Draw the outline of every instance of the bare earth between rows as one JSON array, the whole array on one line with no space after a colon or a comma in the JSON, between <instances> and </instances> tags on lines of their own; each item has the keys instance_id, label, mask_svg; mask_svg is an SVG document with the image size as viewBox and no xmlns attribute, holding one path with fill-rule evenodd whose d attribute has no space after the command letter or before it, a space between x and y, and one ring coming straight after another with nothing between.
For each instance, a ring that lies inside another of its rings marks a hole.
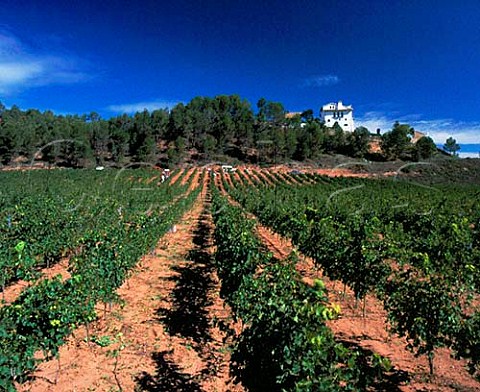
<instances>
[{"instance_id":1,"label":"bare earth between rows","mask_svg":"<svg viewBox=\"0 0 480 392\"><path fill-rule=\"evenodd\" d=\"M232 323L229 309L219 297L219 282L212 263L212 220L205 208L206 190L204 182L204 190L191 211L185 214L175 228L161 239L153 253L143 257L131 277L118 291L123 305L117 305L90 328L91 341L87 343L85 327L77 330L60 350L60 361L49 361L40 365L32 382L17 387L21 391L107 391L111 390L138 391L242 391L241 386L234 385L229 376L229 349L225 331L236 326Z\"/></svg>"},{"instance_id":2,"label":"bare earth between rows","mask_svg":"<svg viewBox=\"0 0 480 392\"><path fill-rule=\"evenodd\" d=\"M480 391L480 383L471 376L466 369L466 361L453 359L448 349L437 349L435 355L435 375L430 377L428 362L426 356L416 357L406 349L406 340L388 332L387 316L380 301L372 295L367 296L364 318L361 304L355 304L354 292L347 288L345 292L342 284L331 280L321 274L321 270L316 268L313 260L300 254L297 268L306 283L312 284L314 279L322 279L328 291L329 301L341 305L341 313L339 319L330 321L329 325L338 340L357 345L363 349L370 350L390 359L398 380L398 391L406 392L421 391ZM260 237L269 250L279 259L287 257L295 249L290 241L259 224L257 230Z\"/></svg>"},{"instance_id":3,"label":"bare earth between rows","mask_svg":"<svg viewBox=\"0 0 480 392\"><path fill-rule=\"evenodd\" d=\"M353 292L347 288L344 292L344 287L340 282L332 281L323 275L320 269L316 267L312 259L308 258L296 251L299 256L297 268L306 284L313 284L314 278L323 280L327 288L329 301L341 305L341 313L339 319L330 321L329 325L338 340L355 345L363 349L377 353L389 359L394 367L392 377L396 382L395 390L404 392L423 391L462 391L467 392L480 391L480 383L471 376L466 369L466 360L455 360L448 349L437 349L435 355L435 375L430 377L428 363L426 356L416 357L406 349L406 340L388 332L389 327L386 313L380 301L372 295L367 295L364 318L362 306L356 304ZM262 241L277 259L283 259L289 256L295 248L289 240L273 232L257 222L257 233ZM219 189L233 204L238 205L228 194L220 179L216 179L215 184ZM248 214L248 216L255 219L254 215Z\"/></svg>"},{"instance_id":4,"label":"bare earth between rows","mask_svg":"<svg viewBox=\"0 0 480 392\"><path fill-rule=\"evenodd\" d=\"M234 391L243 390L241 386L234 384L229 376L230 359L225 330L239 328L232 323L229 309L219 297L219 282L212 263L213 246L211 237L213 224L209 213L205 209L207 204L206 183L209 179L204 176L202 193L192 209L176 224L175 231L167 234L161 239L153 253L142 258L132 277L117 291L124 304L116 306L91 327L92 342L87 342L85 328L78 329L60 350L60 361L50 361L40 365L33 382L17 387L21 391L106 391L110 390L141 391ZM331 322L330 326L338 339L377 353L390 359L399 378L397 391L479 391L480 385L466 371L465 362L452 359L448 350L437 350L435 361L436 375L429 378L427 360L423 357L417 358L405 349L406 341L387 332L386 315L380 302L373 296L367 296L366 317L362 316L361 306L356 309L352 292L347 289L344 295L342 285L322 276L311 260L300 255L298 269L308 284L317 278L323 279L329 291L329 301L340 304L342 310L340 318ZM285 258L294 248L289 241L258 224L257 229L261 239L277 258ZM221 179L217 176L214 184L225 193ZM200 172L187 174L196 176L194 182L199 182Z\"/></svg>"}]
</instances>

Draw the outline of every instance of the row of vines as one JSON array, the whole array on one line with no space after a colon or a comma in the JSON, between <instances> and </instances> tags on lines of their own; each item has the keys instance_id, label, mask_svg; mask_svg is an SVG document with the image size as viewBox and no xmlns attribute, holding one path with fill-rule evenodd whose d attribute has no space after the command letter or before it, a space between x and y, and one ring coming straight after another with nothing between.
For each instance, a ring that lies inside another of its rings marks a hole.
<instances>
[{"instance_id":1,"label":"row of vines","mask_svg":"<svg viewBox=\"0 0 480 392\"><path fill-rule=\"evenodd\" d=\"M231 307L234 317L242 321L242 330L235 340L232 356L232 365L235 375L250 390L342 391L360 391L380 381L390 366L389 361L376 354L368 355L355 347L349 347L335 340L332 332L325 322L336 317L339 311L338 306L328 303L324 283L318 279L312 287L304 282L295 268L296 259L293 255L285 260L276 260L264 247L254 232L255 221L247 218L241 208L233 206L214 189L213 214L215 223L216 265L221 282L221 295Z\"/></svg>"},{"instance_id":2,"label":"row of vines","mask_svg":"<svg viewBox=\"0 0 480 392\"><path fill-rule=\"evenodd\" d=\"M0 389L14 390L14 382L24 382L40 361L57 356L59 348L74 329L84 324L88 332L89 324L97 318L96 305L100 303L111 304L117 300L116 290L125 280L141 256L152 250L158 240L186 210L190 208L198 194L199 189L187 194L188 185L151 182L152 171L107 171L103 172L59 171L27 173L2 173L0 180L5 185L0 196L1 211L0 216L0 261L2 265L2 286L12 284L17 279L31 279L31 283L14 302L0 307ZM41 268L68 254L70 258L68 267L70 278L63 280L60 275L50 279L37 279Z\"/></svg>"},{"instance_id":3,"label":"row of vines","mask_svg":"<svg viewBox=\"0 0 480 392\"><path fill-rule=\"evenodd\" d=\"M373 293L383 302L393 331L407 338L409 348L417 355L427 355L431 373L434 373L434 355L436 347L450 347L454 355L469 359L471 372L479 377L480 351L480 313L478 306L480 283L480 211L478 187L471 185L430 187L405 181L344 178L331 178L310 174L311 184L299 186L272 174L265 174L269 179L268 183L257 176L254 186L249 185L245 173L239 173L232 188L226 180L223 184L230 194L265 225L282 235L290 238L300 251L314 260L329 278L340 281L352 289L358 302L366 298L367 293Z\"/></svg>"}]
</instances>

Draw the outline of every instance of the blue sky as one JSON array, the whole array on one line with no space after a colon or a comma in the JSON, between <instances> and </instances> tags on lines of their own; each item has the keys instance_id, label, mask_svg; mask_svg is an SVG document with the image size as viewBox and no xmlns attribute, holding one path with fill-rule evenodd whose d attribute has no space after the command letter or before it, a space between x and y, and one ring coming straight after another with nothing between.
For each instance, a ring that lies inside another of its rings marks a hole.
<instances>
[{"instance_id":1,"label":"blue sky","mask_svg":"<svg viewBox=\"0 0 480 392\"><path fill-rule=\"evenodd\" d=\"M480 143L480 3L476 0L434 0L412 1L402 0L269 1L164 1L145 0L141 2L105 0L101 2L86 0L80 2L3 0L0 10L0 99L7 107L16 104L22 108L50 109L59 114L97 112L107 118L120 112L169 107L199 95L238 94L255 105L259 97L282 102L288 111L300 111L311 108L317 115L321 105L337 99L354 106L356 122L374 131L378 127L388 131L395 120L408 123L432 136L437 143L443 143L450 134L462 143Z\"/></svg>"}]
</instances>

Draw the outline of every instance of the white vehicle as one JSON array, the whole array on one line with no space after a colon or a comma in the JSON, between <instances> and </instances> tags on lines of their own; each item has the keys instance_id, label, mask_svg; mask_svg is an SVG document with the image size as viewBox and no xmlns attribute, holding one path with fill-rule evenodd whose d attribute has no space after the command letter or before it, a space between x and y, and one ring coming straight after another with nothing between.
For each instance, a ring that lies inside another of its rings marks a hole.
<instances>
[{"instance_id":1,"label":"white vehicle","mask_svg":"<svg viewBox=\"0 0 480 392\"><path fill-rule=\"evenodd\" d=\"M236 171L237 169L230 165L222 165L221 167L223 172L228 173L232 173Z\"/></svg>"}]
</instances>

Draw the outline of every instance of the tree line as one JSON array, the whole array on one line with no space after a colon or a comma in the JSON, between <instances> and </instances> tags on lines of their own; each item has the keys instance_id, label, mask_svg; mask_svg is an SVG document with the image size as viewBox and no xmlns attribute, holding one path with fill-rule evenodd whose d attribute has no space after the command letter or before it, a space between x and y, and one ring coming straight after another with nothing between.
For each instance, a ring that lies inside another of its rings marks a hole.
<instances>
[{"instance_id":1,"label":"tree line","mask_svg":"<svg viewBox=\"0 0 480 392\"><path fill-rule=\"evenodd\" d=\"M95 112L82 115L57 115L50 111L41 112L35 109L22 110L15 105L8 109L0 102L0 164L7 165L18 160L29 161L38 160L51 164L56 163L71 167L80 167L90 164L123 164L127 162L147 162L155 164L174 165L186 159L203 160L221 160L229 157L252 163L274 163L293 159L301 161L318 159L323 153L342 154L358 158L371 157L370 146L373 137L367 128L359 127L352 133L346 132L336 123L333 128L327 128L311 109L297 114L286 116L287 112L282 104L261 98L257 103L255 112L249 102L236 95L222 95L214 97L196 97L186 104L180 103L171 109L146 110L130 115L124 114L105 119ZM391 131L378 136L382 154L377 154L376 159L418 159L430 157L437 149L431 138L424 137L414 145L410 142L414 130L409 125L396 123Z\"/></svg>"}]
</instances>

